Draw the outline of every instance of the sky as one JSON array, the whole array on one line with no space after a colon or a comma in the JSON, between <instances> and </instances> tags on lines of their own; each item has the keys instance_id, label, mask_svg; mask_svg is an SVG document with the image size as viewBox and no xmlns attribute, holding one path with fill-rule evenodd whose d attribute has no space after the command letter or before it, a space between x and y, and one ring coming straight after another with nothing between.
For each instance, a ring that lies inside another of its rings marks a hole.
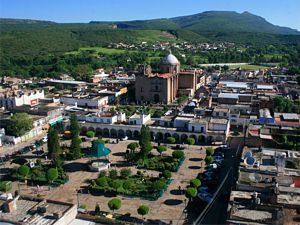
<instances>
[{"instance_id":1,"label":"sky","mask_svg":"<svg viewBox=\"0 0 300 225\"><path fill-rule=\"evenodd\" d=\"M285 26L300 30L300 0L0 0L0 18L36 19L67 23L72 22L107 21L114 21L137 20L160 18L166 18L194 14L206 11L215 10L232 11L236 11L240 13L246 11L263 17L270 22L276 25Z\"/></svg>"}]
</instances>

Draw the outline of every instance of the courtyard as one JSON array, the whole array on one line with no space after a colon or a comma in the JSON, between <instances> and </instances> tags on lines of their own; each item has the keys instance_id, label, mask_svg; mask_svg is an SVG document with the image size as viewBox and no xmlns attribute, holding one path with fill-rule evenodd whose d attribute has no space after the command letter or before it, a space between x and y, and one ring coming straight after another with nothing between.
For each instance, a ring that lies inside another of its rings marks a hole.
<instances>
[{"instance_id":1,"label":"courtyard","mask_svg":"<svg viewBox=\"0 0 300 225\"><path fill-rule=\"evenodd\" d=\"M89 193L88 188L92 180L98 179L99 172L93 172L89 170L88 165L92 158L82 158L77 160L67 161L64 162L64 167L69 177L69 181L66 183L57 187L42 186L38 188L35 186L31 186L14 182L13 189L20 190L22 195L38 195L44 198L63 201L81 205L86 205L87 210L93 211L96 204L99 204L101 211L111 212L107 206L107 202L114 197L119 197L122 201L122 207L116 212L120 214L130 213L134 217L138 217L137 208L141 205L149 205L150 211L146 217L148 221L162 221L168 223L171 221L176 224L182 224L184 218L183 211L187 203L187 199L182 191L178 189L184 190L191 180L196 177L198 173L203 172L205 165L204 161L205 155L204 147L198 146L192 146L184 145L185 159L177 172L172 173L172 180L167 189L160 198L154 201L145 200L140 198L134 198L122 195L120 196L113 196L109 194L99 195ZM134 166L129 166L124 157L128 144L135 141L128 140L122 141L117 144L105 144L112 151L108 158L112 164L110 169L115 169L119 171L124 168L130 168L133 175L139 170ZM159 171L141 169L141 172L149 176L158 176ZM171 155L173 150L172 145L168 145L167 151L162 154L166 155ZM28 155L28 158L34 158L34 155ZM153 148L153 154L158 154ZM9 165L11 168L13 165Z\"/></svg>"}]
</instances>

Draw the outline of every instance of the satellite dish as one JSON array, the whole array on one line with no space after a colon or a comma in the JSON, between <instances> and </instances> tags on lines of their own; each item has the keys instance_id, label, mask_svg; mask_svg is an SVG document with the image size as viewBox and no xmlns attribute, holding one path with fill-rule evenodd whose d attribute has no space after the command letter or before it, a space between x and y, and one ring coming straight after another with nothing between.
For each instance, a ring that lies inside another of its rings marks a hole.
<instances>
[{"instance_id":1,"label":"satellite dish","mask_svg":"<svg viewBox=\"0 0 300 225\"><path fill-rule=\"evenodd\" d=\"M252 157L248 157L244 159L244 163L249 166L253 166L254 165L256 160Z\"/></svg>"},{"instance_id":2,"label":"satellite dish","mask_svg":"<svg viewBox=\"0 0 300 225\"><path fill-rule=\"evenodd\" d=\"M252 157L252 152L248 151L244 154L244 159L249 158L247 157Z\"/></svg>"}]
</instances>

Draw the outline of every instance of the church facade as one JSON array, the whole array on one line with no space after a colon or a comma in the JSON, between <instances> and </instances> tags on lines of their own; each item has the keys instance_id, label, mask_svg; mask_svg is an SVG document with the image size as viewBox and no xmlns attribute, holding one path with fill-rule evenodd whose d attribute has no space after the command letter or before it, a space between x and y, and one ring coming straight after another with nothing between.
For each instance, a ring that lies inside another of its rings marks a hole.
<instances>
[{"instance_id":1,"label":"church facade","mask_svg":"<svg viewBox=\"0 0 300 225\"><path fill-rule=\"evenodd\" d=\"M157 73L152 73L150 66L144 65L139 66L139 74L136 75L135 87L135 91L136 101L139 103L161 103L168 104L174 101L178 96L179 91L179 87L192 88L196 87L196 77L195 72L189 72L190 77L188 80L186 72L184 76L180 77L180 63L176 57L170 53L170 54L163 58L160 64L160 71ZM190 85L182 85L185 83ZM183 80L179 81L181 77Z\"/></svg>"}]
</instances>

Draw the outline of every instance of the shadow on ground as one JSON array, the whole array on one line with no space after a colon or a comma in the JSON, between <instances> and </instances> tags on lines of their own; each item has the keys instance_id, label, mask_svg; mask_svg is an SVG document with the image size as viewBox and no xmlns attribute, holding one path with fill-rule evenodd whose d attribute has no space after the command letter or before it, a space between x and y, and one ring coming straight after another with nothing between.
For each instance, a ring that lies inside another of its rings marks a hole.
<instances>
[{"instance_id":1,"label":"shadow on ground","mask_svg":"<svg viewBox=\"0 0 300 225\"><path fill-rule=\"evenodd\" d=\"M72 162L74 163L70 163L63 165L64 170L67 172L73 172L84 171L88 171L88 165L86 163Z\"/></svg>"},{"instance_id":2,"label":"shadow on ground","mask_svg":"<svg viewBox=\"0 0 300 225\"><path fill-rule=\"evenodd\" d=\"M174 189L169 192L173 195L183 195L184 193L184 192L182 189L181 191L177 189Z\"/></svg>"},{"instance_id":3,"label":"shadow on ground","mask_svg":"<svg viewBox=\"0 0 300 225\"><path fill-rule=\"evenodd\" d=\"M118 153L114 153L111 155L122 157L127 153L124 152L116 152Z\"/></svg>"},{"instance_id":4,"label":"shadow on ground","mask_svg":"<svg viewBox=\"0 0 300 225\"><path fill-rule=\"evenodd\" d=\"M164 201L164 204L167 205L172 206L181 204L184 202L182 200L174 199L168 199Z\"/></svg>"},{"instance_id":5,"label":"shadow on ground","mask_svg":"<svg viewBox=\"0 0 300 225\"><path fill-rule=\"evenodd\" d=\"M199 162L203 160L202 158L190 158L189 160L193 162Z\"/></svg>"},{"instance_id":6,"label":"shadow on ground","mask_svg":"<svg viewBox=\"0 0 300 225\"><path fill-rule=\"evenodd\" d=\"M187 168L197 170L202 168L199 166L190 166Z\"/></svg>"}]
</instances>

